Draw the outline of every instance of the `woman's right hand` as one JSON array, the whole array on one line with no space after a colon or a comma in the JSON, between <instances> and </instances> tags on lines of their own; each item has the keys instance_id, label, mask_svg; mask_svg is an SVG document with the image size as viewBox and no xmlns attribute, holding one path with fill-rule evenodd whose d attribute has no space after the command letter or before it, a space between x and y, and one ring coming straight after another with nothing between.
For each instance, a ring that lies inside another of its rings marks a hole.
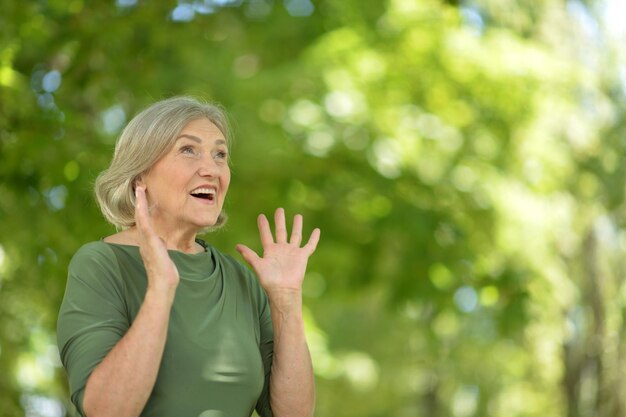
<instances>
[{"instance_id":1,"label":"woman's right hand","mask_svg":"<svg viewBox=\"0 0 626 417\"><path fill-rule=\"evenodd\" d=\"M136 201L135 206L136 236L147 275L147 292L142 304L129 329L107 354L91 373L86 383L83 404L85 415L92 416L139 416L144 408L155 385L167 338L171 309L179 279L179 275L176 267L169 257L165 243L156 233L148 209L145 186L138 185L135 191Z\"/></svg>"},{"instance_id":2,"label":"woman's right hand","mask_svg":"<svg viewBox=\"0 0 626 417\"><path fill-rule=\"evenodd\" d=\"M167 296L169 301L173 302L176 289L180 279L178 271L175 265L169 256L165 242L157 234L153 227L148 208L148 204L144 185L137 185L135 189L135 217L137 232L138 232L140 253L143 260L147 275L148 283L148 292L153 292Z\"/></svg>"}]
</instances>

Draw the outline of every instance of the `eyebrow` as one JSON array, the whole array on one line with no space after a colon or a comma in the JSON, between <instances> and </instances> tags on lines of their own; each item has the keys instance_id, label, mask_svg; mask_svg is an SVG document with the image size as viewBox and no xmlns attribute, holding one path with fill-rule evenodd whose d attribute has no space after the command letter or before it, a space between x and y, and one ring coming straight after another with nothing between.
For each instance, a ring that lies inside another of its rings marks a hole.
<instances>
[{"instance_id":1,"label":"eyebrow","mask_svg":"<svg viewBox=\"0 0 626 417\"><path fill-rule=\"evenodd\" d=\"M182 134L175 139L177 140L183 138L187 138L192 140L198 143L202 143L202 139L196 136L187 134ZM220 144L226 144L226 141L222 139L219 139L215 141L215 144L219 145Z\"/></svg>"}]
</instances>

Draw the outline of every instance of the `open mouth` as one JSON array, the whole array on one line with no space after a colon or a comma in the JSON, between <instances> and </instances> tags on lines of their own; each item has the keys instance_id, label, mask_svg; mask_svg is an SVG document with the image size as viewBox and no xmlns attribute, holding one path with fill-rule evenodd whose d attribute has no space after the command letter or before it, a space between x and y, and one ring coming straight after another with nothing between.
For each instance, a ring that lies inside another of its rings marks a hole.
<instances>
[{"instance_id":1,"label":"open mouth","mask_svg":"<svg viewBox=\"0 0 626 417\"><path fill-rule=\"evenodd\" d=\"M192 197L196 198L210 201L214 201L216 196L216 193L214 189L204 188L200 188L195 190L194 190L190 193Z\"/></svg>"}]
</instances>

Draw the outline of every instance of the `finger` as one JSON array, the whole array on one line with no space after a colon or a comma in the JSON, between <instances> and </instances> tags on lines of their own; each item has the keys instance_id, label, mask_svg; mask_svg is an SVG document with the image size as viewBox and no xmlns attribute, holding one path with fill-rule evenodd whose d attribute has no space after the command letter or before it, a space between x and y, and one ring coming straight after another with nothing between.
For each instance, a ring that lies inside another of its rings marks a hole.
<instances>
[{"instance_id":1,"label":"finger","mask_svg":"<svg viewBox=\"0 0 626 417\"><path fill-rule=\"evenodd\" d=\"M319 241L321 232L319 228L315 228L317 229L314 229L307 243L304 247L306 250L309 256L314 252L316 248Z\"/></svg>"},{"instance_id":2,"label":"finger","mask_svg":"<svg viewBox=\"0 0 626 417\"><path fill-rule=\"evenodd\" d=\"M294 216L292 231L290 241L291 244L296 244L294 245L300 246L302 238L302 227L303 219L302 215L298 214Z\"/></svg>"},{"instance_id":3,"label":"finger","mask_svg":"<svg viewBox=\"0 0 626 417\"><path fill-rule=\"evenodd\" d=\"M238 244L237 246L236 244L236 250L241 254L245 261L249 264L254 268L256 264L261 258L258 256L256 252L246 246L242 244Z\"/></svg>"},{"instance_id":4,"label":"finger","mask_svg":"<svg viewBox=\"0 0 626 417\"><path fill-rule=\"evenodd\" d=\"M258 216L257 221L260 237L261 243L264 248L274 243L269 223L265 215L262 214Z\"/></svg>"},{"instance_id":5,"label":"finger","mask_svg":"<svg viewBox=\"0 0 626 417\"><path fill-rule=\"evenodd\" d=\"M162 243L164 245L163 239L157 235L152 226L152 221L149 212L146 194L145 187L141 186L137 186L135 190L136 201L135 208L135 218L140 238L145 243L158 244Z\"/></svg>"},{"instance_id":6,"label":"finger","mask_svg":"<svg viewBox=\"0 0 626 417\"><path fill-rule=\"evenodd\" d=\"M287 243L287 235L286 226L285 213L283 208L278 208L275 212L274 221L275 219L276 243Z\"/></svg>"},{"instance_id":7,"label":"finger","mask_svg":"<svg viewBox=\"0 0 626 417\"><path fill-rule=\"evenodd\" d=\"M139 232L142 236L146 233L150 223L149 219L149 215L147 205L147 200L145 192L145 188L142 186L137 186L135 189L135 219Z\"/></svg>"}]
</instances>

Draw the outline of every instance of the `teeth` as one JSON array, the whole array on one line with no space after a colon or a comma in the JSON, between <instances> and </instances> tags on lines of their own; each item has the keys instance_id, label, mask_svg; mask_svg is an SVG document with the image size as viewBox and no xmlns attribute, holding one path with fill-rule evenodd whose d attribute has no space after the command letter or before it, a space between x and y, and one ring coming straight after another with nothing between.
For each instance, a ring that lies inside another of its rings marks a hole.
<instances>
[{"instance_id":1,"label":"teeth","mask_svg":"<svg viewBox=\"0 0 626 417\"><path fill-rule=\"evenodd\" d=\"M215 189L209 188L198 188L194 190L190 193L195 195L198 194L206 194L213 195L216 193Z\"/></svg>"}]
</instances>

